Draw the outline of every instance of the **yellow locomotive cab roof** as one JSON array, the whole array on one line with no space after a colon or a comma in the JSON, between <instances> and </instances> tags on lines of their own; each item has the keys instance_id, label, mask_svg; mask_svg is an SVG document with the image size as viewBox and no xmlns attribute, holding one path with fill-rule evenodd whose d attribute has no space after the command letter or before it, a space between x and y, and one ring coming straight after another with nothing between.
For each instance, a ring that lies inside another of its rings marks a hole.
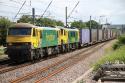
<instances>
[{"instance_id":1,"label":"yellow locomotive cab roof","mask_svg":"<svg viewBox=\"0 0 125 83\"><path fill-rule=\"evenodd\" d=\"M79 29L75 28L71 29L73 28L67 28L59 26L56 26L56 28L63 29L69 31L79 31Z\"/></svg>"},{"instance_id":2,"label":"yellow locomotive cab roof","mask_svg":"<svg viewBox=\"0 0 125 83\"><path fill-rule=\"evenodd\" d=\"M63 29L69 31L79 31L77 28L73 29L69 28L65 28L60 26L52 27L42 27L36 26L32 24L26 23L17 23L13 25L10 27L23 28L35 28L43 30L57 30L57 31L61 29Z\"/></svg>"},{"instance_id":3,"label":"yellow locomotive cab roof","mask_svg":"<svg viewBox=\"0 0 125 83\"><path fill-rule=\"evenodd\" d=\"M24 28L22 27L26 28L29 28L38 27L33 25L34 24L24 23L17 23L11 26L12 27L21 28L19 27Z\"/></svg>"},{"instance_id":4,"label":"yellow locomotive cab roof","mask_svg":"<svg viewBox=\"0 0 125 83\"><path fill-rule=\"evenodd\" d=\"M52 27L38 27L39 29L46 30L58 30L56 31L60 30L60 29Z\"/></svg>"}]
</instances>

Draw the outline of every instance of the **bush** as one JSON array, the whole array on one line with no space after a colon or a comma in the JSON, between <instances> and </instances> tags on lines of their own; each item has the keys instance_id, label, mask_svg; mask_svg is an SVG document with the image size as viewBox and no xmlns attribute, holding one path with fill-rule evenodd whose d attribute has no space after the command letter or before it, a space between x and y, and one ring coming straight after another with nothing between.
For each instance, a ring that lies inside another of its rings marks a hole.
<instances>
[{"instance_id":1,"label":"bush","mask_svg":"<svg viewBox=\"0 0 125 83\"><path fill-rule=\"evenodd\" d=\"M125 44L125 34L121 36L118 38L119 43L124 44Z\"/></svg>"},{"instance_id":2,"label":"bush","mask_svg":"<svg viewBox=\"0 0 125 83\"><path fill-rule=\"evenodd\" d=\"M125 34L119 37L117 42L111 47L115 50L119 48L123 45L125 44Z\"/></svg>"},{"instance_id":3,"label":"bush","mask_svg":"<svg viewBox=\"0 0 125 83\"><path fill-rule=\"evenodd\" d=\"M6 43L7 28L13 23L8 19L3 17L2 17L0 19L0 45L5 45Z\"/></svg>"},{"instance_id":4,"label":"bush","mask_svg":"<svg viewBox=\"0 0 125 83\"><path fill-rule=\"evenodd\" d=\"M116 51L114 51L109 54L108 54L98 61L94 66L94 70L98 70L101 66L102 65L108 62L109 63L115 63L115 61L118 61L125 62L125 34L121 36L117 39L119 40L111 47Z\"/></svg>"},{"instance_id":5,"label":"bush","mask_svg":"<svg viewBox=\"0 0 125 83\"><path fill-rule=\"evenodd\" d=\"M120 46L124 45L118 41L119 42L117 42L112 46L113 50L115 50L119 48L120 48Z\"/></svg>"}]
</instances>

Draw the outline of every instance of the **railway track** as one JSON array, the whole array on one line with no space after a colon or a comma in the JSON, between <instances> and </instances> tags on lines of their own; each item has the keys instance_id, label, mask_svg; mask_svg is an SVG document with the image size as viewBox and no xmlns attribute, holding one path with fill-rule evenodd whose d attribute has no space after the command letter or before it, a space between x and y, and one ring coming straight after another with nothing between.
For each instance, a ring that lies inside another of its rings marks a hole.
<instances>
[{"instance_id":1,"label":"railway track","mask_svg":"<svg viewBox=\"0 0 125 83\"><path fill-rule=\"evenodd\" d=\"M31 65L35 63L38 63L47 59L53 58L55 56L50 56L52 57L45 57L45 58L40 60L33 63L31 62L19 64L16 64L12 62L7 58L0 60L0 74L2 74L10 71L24 67ZM61 55L60 53L59 55Z\"/></svg>"},{"instance_id":2,"label":"railway track","mask_svg":"<svg viewBox=\"0 0 125 83\"><path fill-rule=\"evenodd\" d=\"M0 74L1 74L14 70L28 66L33 64L38 63L42 61L48 59L46 58L44 59L43 59L36 61L32 63L33 62L25 62L17 64L12 62L8 59L7 61L3 61L1 65L0 63Z\"/></svg>"},{"instance_id":3,"label":"railway track","mask_svg":"<svg viewBox=\"0 0 125 83\"><path fill-rule=\"evenodd\" d=\"M29 62L26 63L16 64L12 62L11 61L9 58L7 58L0 60L0 74L2 74L10 71L24 67L31 65L35 63L39 63L40 62L49 58L49 59L55 57L53 56L51 57L47 57L38 61L37 61L33 63ZM86 49L85 51L87 51ZM61 55L60 53L59 55ZM90 47L91 49L91 46ZM89 48L89 47L88 46L88 48Z\"/></svg>"},{"instance_id":4,"label":"railway track","mask_svg":"<svg viewBox=\"0 0 125 83\"><path fill-rule=\"evenodd\" d=\"M2 74L6 72L7 72L20 68L33 64L31 63L25 63L23 64L22 64L18 65L20 64L16 65L10 65L12 66L8 65L4 65L4 67L2 68L0 68L0 74Z\"/></svg>"},{"instance_id":5,"label":"railway track","mask_svg":"<svg viewBox=\"0 0 125 83\"><path fill-rule=\"evenodd\" d=\"M106 42L101 44L90 46L92 47L89 47L85 50L78 53L77 56L75 55L69 57L62 60L58 61L55 63L48 66L44 68L39 69L26 74L24 76L16 78L16 79L10 81L11 83L15 83L24 82L30 79L35 78L34 83L40 83L48 79L54 75L57 74L62 71L66 69L71 66L72 66L80 61L85 59L86 58L91 54L99 49L107 43L108 42Z\"/></svg>"},{"instance_id":6,"label":"railway track","mask_svg":"<svg viewBox=\"0 0 125 83\"><path fill-rule=\"evenodd\" d=\"M5 67L9 65L9 63L11 63L10 59L8 58L3 58L5 59L1 59L0 62L0 70Z\"/></svg>"},{"instance_id":7,"label":"railway track","mask_svg":"<svg viewBox=\"0 0 125 83\"><path fill-rule=\"evenodd\" d=\"M24 67L31 65L38 62L43 61L43 59L40 60L33 63L31 62L15 63L10 60L11 59L6 58L1 60L0 61L0 74L2 74L10 71Z\"/></svg>"},{"instance_id":8,"label":"railway track","mask_svg":"<svg viewBox=\"0 0 125 83\"><path fill-rule=\"evenodd\" d=\"M2 65L6 64L10 61L9 58L3 58L5 59L0 59L0 65Z\"/></svg>"},{"instance_id":9,"label":"railway track","mask_svg":"<svg viewBox=\"0 0 125 83\"><path fill-rule=\"evenodd\" d=\"M2 74L10 71L24 67L37 63L38 63L47 59L53 58L54 56L50 57L46 57L40 60L36 61L32 63L33 62L26 62L17 64L12 62L11 60L7 58L0 60L0 74Z\"/></svg>"},{"instance_id":10,"label":"railway track","mask_svg":"<svg viewBox=\"0 0 125 83\"><path fill-rule=\"evenodd\" d=\"M95 78L97 78L95 80L97 81L98 80L102 82L109 81L110 82L114 82L112 81L117 82L125 82L125 64L121 63L123 64L120 64L116 63L118 64L112 63L114 64L107 64L101 65L103 66L99 69L101 70L98 70L94 77Z\"/></svg>"}]
</instances>

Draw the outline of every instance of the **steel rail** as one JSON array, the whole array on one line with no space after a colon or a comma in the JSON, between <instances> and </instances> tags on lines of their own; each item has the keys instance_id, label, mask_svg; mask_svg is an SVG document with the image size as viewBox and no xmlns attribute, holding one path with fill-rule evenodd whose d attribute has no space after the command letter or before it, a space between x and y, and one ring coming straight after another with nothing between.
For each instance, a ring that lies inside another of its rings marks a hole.
<instances>
[{"instance_id":1,"label":"steel rail","mask_svg":"<svg viewBox=\"0 0 125 83\"><path fill-rule=\"evenodd\" d=\"M26 74L23 76L22 76L10 81L12 83L18 83L25 80L29 78L31 78L36 75L38 74L46 71L53 67L58 65L70 59L75 57L76 53L75 55L69 57L62 60L60 60L57 62L46 67L38 69L32 72L30 72ZM92 48L97 46L99 44L91 46L84 50L78 53L77 55L81 55L80 54L87 51L88 50L92 49ZM64 69L65 69L65 68L64 67Z\"/></svg>"},{"instance_id":2,"label":"steel rail","mask_svg":"<svg viewBox=\"0 0 125 83\"><path fill-rule=\"evenodd\" d=\"M43 77L35 81L35 83L40 83L47 80L51 77L61 72L71 66L74 65L80 61L86 58L87 56L88 58L88 54L89 55L96 51L101 47L104 45L106 44L104 44L100 46L91 51L91 52L84 54L85 55L80 57L76 57L72 58L75 59L70 62L70 63L63 66L59 68L58 68L49 74L45 77ZM79 56L82 55L81 53ZM77 56L78 56L78 55L77 54Z\"/></svg>"}]
</instances>

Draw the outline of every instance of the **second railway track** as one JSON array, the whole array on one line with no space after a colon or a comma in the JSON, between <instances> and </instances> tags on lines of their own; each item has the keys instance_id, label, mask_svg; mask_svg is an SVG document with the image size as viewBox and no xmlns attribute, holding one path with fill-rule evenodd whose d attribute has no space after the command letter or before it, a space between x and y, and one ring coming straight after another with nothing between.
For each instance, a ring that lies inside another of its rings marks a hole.
<instances>
[{"instance_id":1,"label":"second railway track","mask_svg":"<svg viewBox=\"0 0 125 83\"><path fill-rule=\"evenodd\" d=\"M94 45L90 47L85 50L78 53L76 57L76 54L67 58L64 59L56 62L56 63L50 65L44 68L39 69L26 74L23 76L22 76L10 81L11 83L15 83L24 82L28 80L29 83L29 79L30 79L34 78L34 82L32 83L36 82L34 83L39 83L48 79L52 76L64 70L70 66L74 65L75 64L81 60L83 60L91 54L96 51L107 43L106 41L105 43L103 43L98 45ZM87 53L85 52L88 51Z\"/></svg>"}]
</instances>

